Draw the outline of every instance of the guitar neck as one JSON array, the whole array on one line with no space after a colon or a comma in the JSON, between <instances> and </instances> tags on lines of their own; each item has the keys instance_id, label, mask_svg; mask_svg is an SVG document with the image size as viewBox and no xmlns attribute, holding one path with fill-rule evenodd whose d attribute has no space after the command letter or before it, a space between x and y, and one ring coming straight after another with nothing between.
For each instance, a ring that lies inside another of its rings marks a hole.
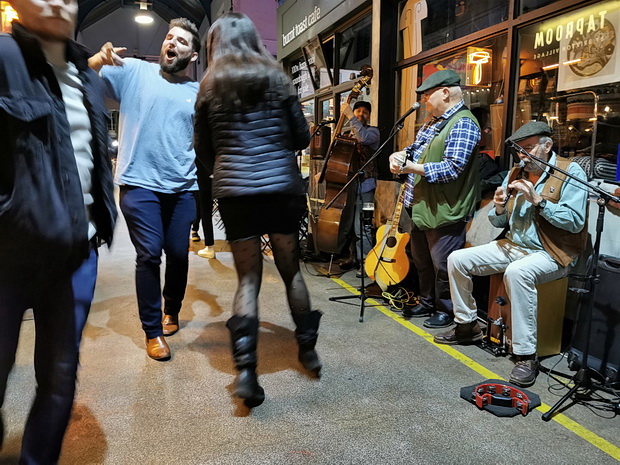
<instances>
[{"instance_id":1,"label":"guitar neck","mask_svg":"<svg viewBox=\"0 0 620 465\"><path fill-rule=\"evenodd\" d=\"M399 224L403 206L404 202L406 188L408 183L406 181L401 185L398 198L392 219L392 223L390 229L390 235L395 235L398 230L398 226Z\"/></svg>"}]
</instances>

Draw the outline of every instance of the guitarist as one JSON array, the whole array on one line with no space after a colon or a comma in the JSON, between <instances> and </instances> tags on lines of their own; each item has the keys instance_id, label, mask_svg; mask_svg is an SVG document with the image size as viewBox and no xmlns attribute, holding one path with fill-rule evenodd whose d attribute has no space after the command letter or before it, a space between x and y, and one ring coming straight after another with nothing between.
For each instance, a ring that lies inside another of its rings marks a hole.
<instances>
[{"instance_id":1,"label":"guitarist","mask_svg":"<svg viewBox=\"0 0 620 465\"><path fill-rule=\"evenodd\" d=\"M341 270L358 269L357 278L361 277L362 270L358 261L362 254L364 259L372 247L372 227L369 221L363 224L363 231L360 231L359 219L363 203L373 203L376 185L377 171L376 161L366 167L361 186L361 202L358 191L356 197L355 211L352 217L353 228L349 228L352 241L356 243L356 251L351 245L351 253L348 259L340 263ZM359 100L351 107L349 103L343 103L340 110L350 121L351 131L350 135L359 142L354 161L356 168L361 167L374 154L380 143L380 133L377 127L369 125L370 116L372 109L370 102Z\"/></svg>"},{"instance_id":2,"label":"guitarist","mask_svg":"<svg viewBox=\"0 0 620 465\"><path fill-rule=\"evenodd\" d=\"M417 306L403 310L404 317L431 317L424 321L424 327L441 328L451 326L454 321L447 269L447 258L452 251L463 248L465 244L466 222L480 199L479 164L477 154L481 133L476 120L463 101L459 75L451 70L440 70L429 76L415 92L422 95L431 117L418 132L415 141L403 151L390 155L390 171L396 174L408 173L407 188L404 203L405 207L411 207L412 229L411 234L412 258L419 275L421 300Z\"/></svg>"}]
</instances>

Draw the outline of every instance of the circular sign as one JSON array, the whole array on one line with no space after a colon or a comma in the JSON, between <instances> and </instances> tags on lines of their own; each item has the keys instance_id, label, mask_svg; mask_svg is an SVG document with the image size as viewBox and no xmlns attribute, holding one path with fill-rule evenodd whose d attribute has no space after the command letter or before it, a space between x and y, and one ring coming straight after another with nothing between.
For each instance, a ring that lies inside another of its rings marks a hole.
<instances>
[{"instance_id":1,"label":"circular sign","mask_svg":"<svg viewBox=\"0 0 620 465\"><path fill-rule=\"evenodd\" d=\"M583 77L590 77L596 75L605 67L612 57L615 51L616 33L612 23L606 19L604 25L597 30L586 33L573 36L568 44L567 57L569 62L575 61L569 65L571 70L577 75Z\"/></svg>"}]
</instances>

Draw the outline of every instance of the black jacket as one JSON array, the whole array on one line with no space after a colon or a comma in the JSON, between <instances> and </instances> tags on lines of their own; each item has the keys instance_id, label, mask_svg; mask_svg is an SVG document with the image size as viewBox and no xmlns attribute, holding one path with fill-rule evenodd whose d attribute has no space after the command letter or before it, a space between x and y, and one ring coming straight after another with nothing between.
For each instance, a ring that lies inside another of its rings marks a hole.
<instances>
[{"instance_id":1,"label":"black jacket","mask_svg":"<svg viewBox=\"0 0 620 465\"><path fill-rule=\"evenodd\" d=\"M213 173L213 198L219 198L271 194L304 195L305 189L295 157L295 150L305 149L309 145L310 136L307 123L303 115L298 99L294 96L284 99L276 92L267 92L264 99L253 107L234 111L228 111L216 108L199 93L196 106L195 123L195 148L198 160L204 165L209 173Z\"/></svg>"},{"instance_id":2,"label":"black jacket","mask_svg":"<svg viewBox=\"0 0 620 465\"><path fill-rule=\"evenodd\" d=\"M75 268L87 255L89 249L87 216L61 90L52 69L48 64L37 39L19 24L13 23L13 34L0 36L0 261L35 259L36 264L44 260L53 261L61 268ZM83 47L72 41L67 44L67 58L79 71L92 131L92 152L94 160L92 192L94 199L92 212L99 239L111 243L117 211L114 202L111 166L107 153L107 113L103 99L103 85L97 74L88 68L88 55Z\"/></svg>"}]
</instances>

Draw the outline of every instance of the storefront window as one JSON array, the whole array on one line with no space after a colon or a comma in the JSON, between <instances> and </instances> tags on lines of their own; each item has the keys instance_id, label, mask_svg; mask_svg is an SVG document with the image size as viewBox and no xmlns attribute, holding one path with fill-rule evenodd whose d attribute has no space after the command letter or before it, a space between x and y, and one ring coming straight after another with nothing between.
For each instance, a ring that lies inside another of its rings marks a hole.
<instances>
[{"instance_id":1,"label":"storefront window","mask_svg":"<svg viewBox=\"0 0 620 465\"><path fill-rule=\"evenodd\" d=\"M339 59L339 83L350 81L354 81L359 78L359 73L362 66L371 64L372 26L372 17L369 15L351 27L347 29L340 34Z\"/></svg>"},{"instance_id":2,"label":"storefront window","mask_svg":"<svg viewBox=\"0 0 620 465\"><path fill-rule=\"evenodd\" d=\"M541 7L546 6L550 4L558 2L560 0L521 0L520 5L520 14L527 13Z\"/></svg>"},{"instance_id":3,"label":"storefront window","mask_svg":"<svg viewBox=\"0 0 620 465\"><path fill-rule=\"evenodd\" d=\"M315 109L314 99L310 99L301 102L302 111L310 128L313 133L315 128L314 124L314 107ZM313 140L310 144L306 149L302 150L302 153L300 163L300 170L304 178L308 177L310 173L310 159L313 146Z\"/></svg>"},{"instance_id":4,"label":"storefront window","mask_svg":"<svg viewBox=\"0 0 620 465\"><path fill-rule=\"evenodd\" d=\"M315 108L314 99L308 99L310 100L303 101L301 102L302 110L308 124L314 123L314 110Z\"/></svg>"},{"instance_id":5,"label":"storefront window","mask_svg":"<svg viewBox=\"0 0 620 465\"><path fill-rule=\"evenodd\" d=\"M616 170L620 137L620 59L618 55L618 39L620 23L620 1L609 1L596 4L522 29L519 34L519 53L520 67L518 80L516 84L517 100L514 125L515 129L529 121L535 120L548 122L554 130L554 139L556 150L560 155L573 158L583 166L589 176L613 181L617 180Z\"/></svg>"},{"instance_id":6,"label":"storefront window","mask_svg":"<svg viewBox=\"0 0 620 465\"><path fill-rule=\"evenodd\" d=\"M330 98L319 100L319 121L328 120L334 120L334 99L330 97Z\"/></svg>"},{"instance_id":7,"label":"storefront window","mask_svg":"<svg viewBox=\"0 0 620 465\"><path fill-rule=\"evenodd\" d=\"M333 66L331 62L331 58L332 54L324 53L324 48L318 37L316 37L304 45L302 49L311 81L315 90L321 89L332 85L332 78ZM327 61L326 57L328 57L330 62Z\"/></svg>"},{"instance_id":8,"label":"storefront window","mask_svg":"<svg viewBox=\"0 0 620 465\"><path fill-rule=\"evenodd\" d=\"M405 122L405 126L399 135L399 147L403 148L413 142L416 132L430 116L423 99L418 97L414 90L429 76L440 69L452 69L460 75L464 101L477 118L482 130L481 150L493 157L501 155L504 137L504 124L503 120L504 106L504 74L507 63L506 36L502 35L494 38L485 40L459 50L449 55L405 69L401 72L400 79L401 96L398 114L402 114L418 100L421 105L420 109Z\"/></svg>"},{"instance_id":9,"label":"storefront window","mask_svg":"<svg viewBox=\"0 0 620 465\"><path fill-rule=\"evenodd\" d=\"M457 39L507 20L509 0L408 0L399 2L399 36L398 60L406 59L419 53L450 42Z\"/></svg>"}]
</instances>

